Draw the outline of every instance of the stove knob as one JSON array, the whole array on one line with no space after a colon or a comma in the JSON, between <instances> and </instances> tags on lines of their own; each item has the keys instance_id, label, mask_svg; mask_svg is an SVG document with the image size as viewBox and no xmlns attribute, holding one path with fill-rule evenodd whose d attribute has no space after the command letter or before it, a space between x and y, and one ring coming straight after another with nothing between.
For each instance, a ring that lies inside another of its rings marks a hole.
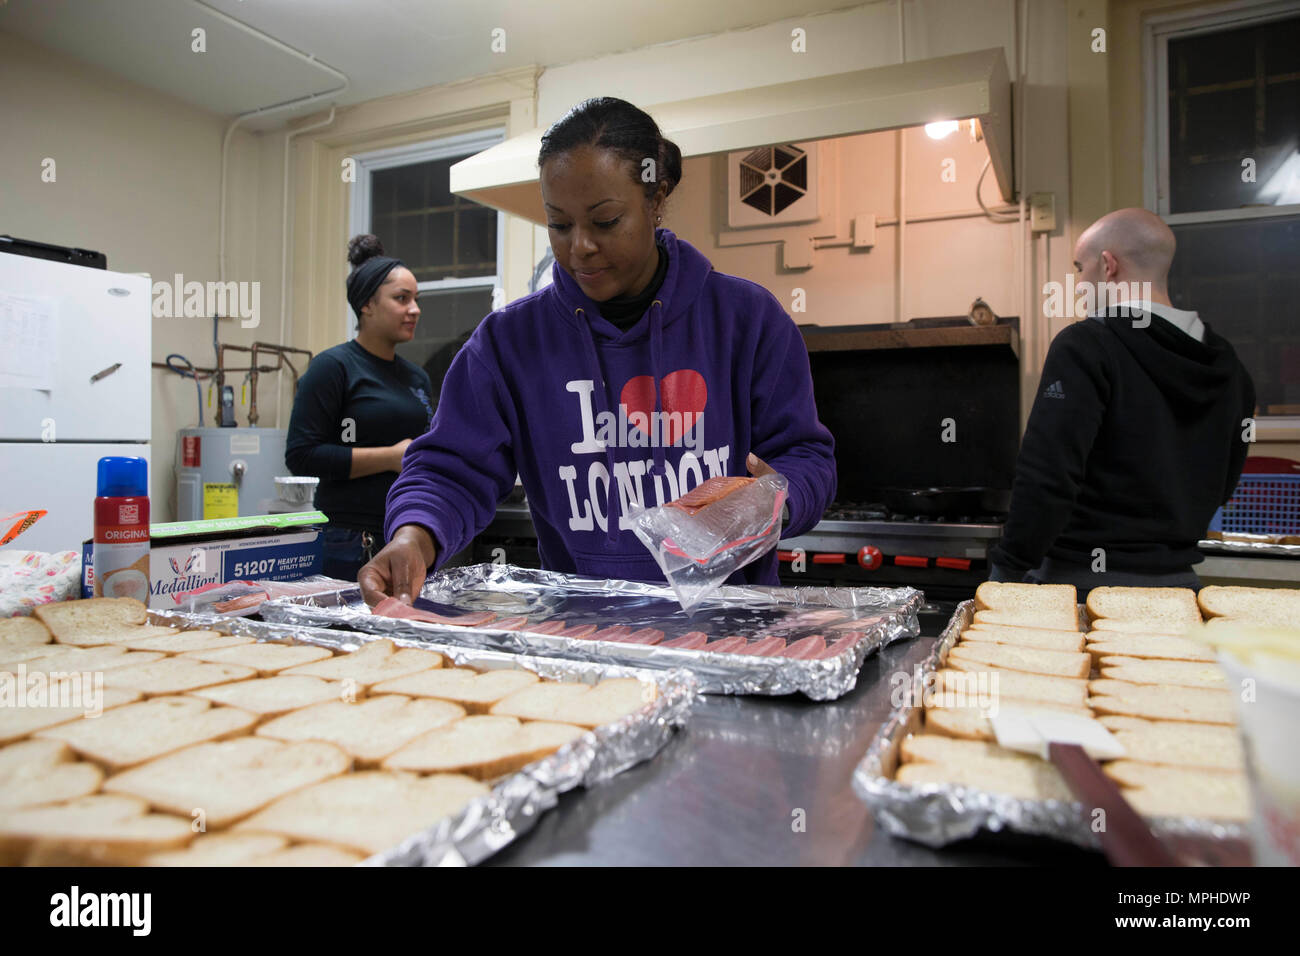
<instances>
[{"instance_id":1,"label":"stove knob","mask_svg":"<svg viewBox=\"0 0 1300 956\"><path fill-rule=\"evenodd\" d=\"M865 546L860 549L857 558L858 562L861 567L867 570L875 570L881 567L883 563L883 554L879 549L873 546Z\"/></svg>"}]
</instances>

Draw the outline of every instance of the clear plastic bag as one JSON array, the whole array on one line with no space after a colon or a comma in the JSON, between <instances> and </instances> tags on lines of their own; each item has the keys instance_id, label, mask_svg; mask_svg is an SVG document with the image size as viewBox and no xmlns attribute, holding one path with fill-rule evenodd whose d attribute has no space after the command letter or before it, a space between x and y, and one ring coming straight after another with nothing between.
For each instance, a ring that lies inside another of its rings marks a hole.
<instances>
[{"instance_id":1,"label":"clear plastic bag","mask_svg":"<svg viewBox=\"0 0 1300 956\"><path fill-rule=\"evenodd\" d=\"M667 504L648 508L632 506L633 531L655 558L683 608L688 613L736 572L778 545L788 483L783 476L768 473L695 510Z\"/></svg>"}]
</instances>

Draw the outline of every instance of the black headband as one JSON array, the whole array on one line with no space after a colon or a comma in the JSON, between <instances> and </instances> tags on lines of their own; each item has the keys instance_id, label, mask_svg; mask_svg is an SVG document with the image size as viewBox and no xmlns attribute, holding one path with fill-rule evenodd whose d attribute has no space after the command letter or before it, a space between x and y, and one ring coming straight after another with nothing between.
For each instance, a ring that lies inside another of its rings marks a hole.
<instances>
[{"instance_id":1,"label":"black headband","mask_svg":"<svg viewBox=\"0 0 1300 956\"><path fill-rule=\"evenodd\" d=\"M397 267L403 267L404 263L398 259L381 255L367 259L354 269L347 278L347 299L359 319L362 309L382 285L391 271Z\"/></svg>"}]
</instances>

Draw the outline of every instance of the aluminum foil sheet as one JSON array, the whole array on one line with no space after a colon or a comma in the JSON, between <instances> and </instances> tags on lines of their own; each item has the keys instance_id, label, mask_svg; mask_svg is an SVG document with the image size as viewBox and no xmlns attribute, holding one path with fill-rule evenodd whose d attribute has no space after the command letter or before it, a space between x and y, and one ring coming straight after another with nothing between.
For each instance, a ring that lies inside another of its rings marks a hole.
<instances>
[{"instance_id":1,"label":"aluminum foil sheet","mask_svg":"<svg viewBox=\"0 0 1300 956\"><path fill-rule=\"evenodd\" d=\"M921 731L921 705L909 698L892 711L855 769L852 782L855 793L871 808L878 825L890 834L937 848L973 836L982 829L995 832L1004 830L1049 837L1091 849L1102 848L1082 804L1050 800L1030 800L949 784L906 785L894 781L901 743L908 735ZM1200 847L1207 841L1248 841L1248 826L1189 817L1151 819L1152 831L1175 844L1182 839ZM921 679L943 667L949 651L972 621L975 603L968 600L959 605L930 655L918 666Z\"/></svg>"},{"instance_id":2,"label":"aluminum foil sheet","mask_svg":"<svg viewBox=\"0 0 1300 956\"><path fill-rule=\"evenodd\" d=\"M358 588L268 601L259 610L264 619L289 625L336 626L388 636L583 661L657 669L687 668L695 675L704 694L781 695L799 692L814 700L835 700L853 688L865 657L880 647L919 634L918 611L925 597L916 589L724 586L687 616L667 585L587 578L502 564L483 564L442 570L428 578L420 597L466 610L492 610L502 619L526 615L535 623L553 617L662 629L672 636L700 630L713 637L779 632L791 642L805 636L860 631L863 638L833 658L805 660L612 642L482 627L448 626L372 615ZM822 610L844 612L835 624L804 623L801 615Z\"/></svg>"},{"instance_id":3,"label":"aluminum foil sheet","mask_svg":"<svg viewBox=\"0 0 1300 956\"><path fill-rule=\"evenodd\" d=\"M1264 541L1249 541L1206 539L1198 542L1198 548L1201 552L1246 557L1279 557L1300 558L1300 544L1283 544Z\"/></svg>"},{"instance_id":4,"label":"aluminum foil sheet","mask_svg":"<svg viewBox=\"0 0 1300 956\"><path fill-rule=\"evenodd\" d=\"M697 680L684 670L661 671L537 657L390 635L395 644L437 651L456 665L481 669L524 667L547 679L592 682L607 678L634 677L657 684L658 696L654 702L613 724L591 731L554 753L496 782L490 793L471 802L461 812L409 837L396 847L363 861L362 866L460 866L477 864L530 830L544 812L555 805L560 794L580 786L590 787L654 756L668 743L675 729L685 726L698 691ZM291 641L350 651L383 636L348 631L174 611L150 611L150 623L207 629L264 640Z\"/></svg>"}]
</instances>

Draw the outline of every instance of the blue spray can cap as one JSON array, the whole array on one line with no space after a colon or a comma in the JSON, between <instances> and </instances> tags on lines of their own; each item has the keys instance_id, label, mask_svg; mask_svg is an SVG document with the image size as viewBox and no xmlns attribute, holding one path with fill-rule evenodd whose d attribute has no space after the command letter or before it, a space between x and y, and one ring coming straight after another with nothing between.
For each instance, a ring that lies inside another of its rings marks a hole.
<instances>
[{"instance_id":1,"label":"blue spray can cap","mask_svg":"<svg viewBox=\"0 0 1300 956\"><path fill-rule=\"evenodd\" d=\"M139 497L148 495L147 470L147 460L140 457L107 456L99 459L98 466L97 495L103 497Z\"/></svg>"}]
</instances>

